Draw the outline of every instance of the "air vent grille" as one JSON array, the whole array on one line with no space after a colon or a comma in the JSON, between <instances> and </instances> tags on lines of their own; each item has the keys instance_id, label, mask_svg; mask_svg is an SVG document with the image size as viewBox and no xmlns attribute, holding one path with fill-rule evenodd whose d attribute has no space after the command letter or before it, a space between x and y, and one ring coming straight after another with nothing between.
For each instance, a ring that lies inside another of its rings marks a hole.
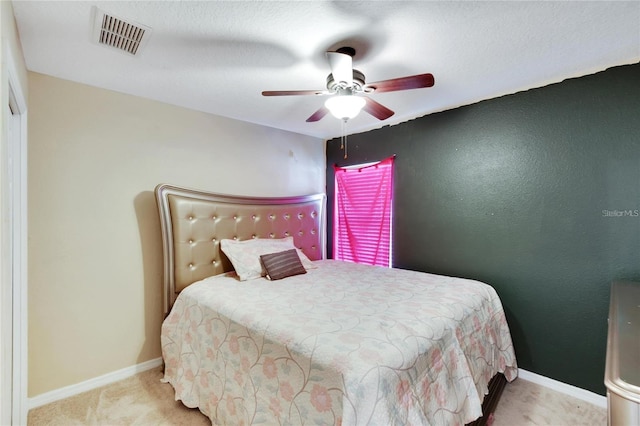
<instances>
[{"instance_id":1,"label":"air vent grille","mask_svg":"<svg viewBox=\"0 0 640 426\"><path fill-rule=\"evenodd\" d=\"M120 18L106 13L96 8L95 15L94 28L95 40L100 44L112 47L133 55L139 54L141 48L148 38L151 31L151 28L138 24L128 22Z\"/></svg>"}]
</instances>

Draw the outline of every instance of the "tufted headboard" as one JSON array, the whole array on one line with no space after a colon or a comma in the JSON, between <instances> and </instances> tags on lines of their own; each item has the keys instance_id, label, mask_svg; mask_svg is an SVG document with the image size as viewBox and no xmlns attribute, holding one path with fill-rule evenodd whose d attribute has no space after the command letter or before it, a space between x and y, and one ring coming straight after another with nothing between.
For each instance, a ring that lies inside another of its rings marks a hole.
<instances>
[{"instance_id":1,"label":"tufted headboard","mask_svg":"<svg viewBox=\"0 0 640 426\"><path fill-rule=\"evenodd\" d=\"M230 262L220 250L220 239L282 238L292 236L296 245L312 260L322 259L326 256L325 212L326 194L274 198L233 196L218 194L161 184L155 190L161 225L164 259L164 312L168 313L180 291L192 283L210 276L233 270Z\"/></svg>"}]
</instances>

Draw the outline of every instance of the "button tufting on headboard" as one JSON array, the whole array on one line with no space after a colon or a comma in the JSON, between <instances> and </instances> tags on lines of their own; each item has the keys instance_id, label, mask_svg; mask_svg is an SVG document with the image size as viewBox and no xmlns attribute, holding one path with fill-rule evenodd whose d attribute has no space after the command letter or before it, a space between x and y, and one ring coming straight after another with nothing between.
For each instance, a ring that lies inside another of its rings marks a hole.
<instances>
[{"instance_id":1,"label":"button tufting on headboard","mask_svg":"<svg viewBox=\"0 0 640 426\"><path fill-rule=\"evenodd\" d=\"M165 297L165 314L169 311L178 293L191 283L212 275L232 270L231 264L220 250L220 240L227 238L242 240L257 238L283 238L292 235L295 243L312 261L325 257L325 214L326 195L322 194L296 197L264 198L239 197L210 193L167 185L158 185L155 191L159 210L163 240ZM175 221L171 218L185 218ZM269 220L260 220L261 216ZM189 265L179 267L174 265Z\"/></svg>"}]
</instances>

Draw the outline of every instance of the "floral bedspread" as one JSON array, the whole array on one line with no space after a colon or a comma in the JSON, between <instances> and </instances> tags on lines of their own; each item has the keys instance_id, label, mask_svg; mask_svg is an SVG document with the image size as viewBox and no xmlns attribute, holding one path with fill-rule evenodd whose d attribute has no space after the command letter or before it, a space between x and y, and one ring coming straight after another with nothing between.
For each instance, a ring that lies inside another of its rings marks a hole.
<instances>
[{"instance_id":1,"label":"floral bedspread","mask_svg":"<svg viewBox=\"0 0 640 426\"><path fill-rule=\"evenodd\" d=\"M313 262L319 267L305 274L274 281L263 279L241 282L231 274L212 277L191 285L181 293L163 325L161 338L166 380L175 388L177 398L189 407L197 407L219 425L303 425L420 425L465 424L481 416L481 404L491 377L501 371L510 382L517 376L517 366L509 330L499 297L491 286L475 281L403 270L367 266L331 260Z\"/></svg>"}]
</instances>

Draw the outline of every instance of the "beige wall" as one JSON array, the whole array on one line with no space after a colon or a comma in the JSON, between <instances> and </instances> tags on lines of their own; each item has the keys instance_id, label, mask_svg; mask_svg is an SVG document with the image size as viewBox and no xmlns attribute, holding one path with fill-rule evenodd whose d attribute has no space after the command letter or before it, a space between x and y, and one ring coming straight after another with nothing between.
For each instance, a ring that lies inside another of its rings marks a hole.
<instances>
[{"instance_id":1,"label":"beige wall","mask_svg":"<svg viewBox=\"0 0 640 426\"><path fill-rule=\"evenodd\" d=\"M162 315L161 248L159 223L152 191L156 184L168 183L225 193L270 196L325 192L324 142L318 139L206 114L30 72L29 77L29 322L29 397L83 381L161 356L159 338Z\"/></svg>"}]
</instances>

